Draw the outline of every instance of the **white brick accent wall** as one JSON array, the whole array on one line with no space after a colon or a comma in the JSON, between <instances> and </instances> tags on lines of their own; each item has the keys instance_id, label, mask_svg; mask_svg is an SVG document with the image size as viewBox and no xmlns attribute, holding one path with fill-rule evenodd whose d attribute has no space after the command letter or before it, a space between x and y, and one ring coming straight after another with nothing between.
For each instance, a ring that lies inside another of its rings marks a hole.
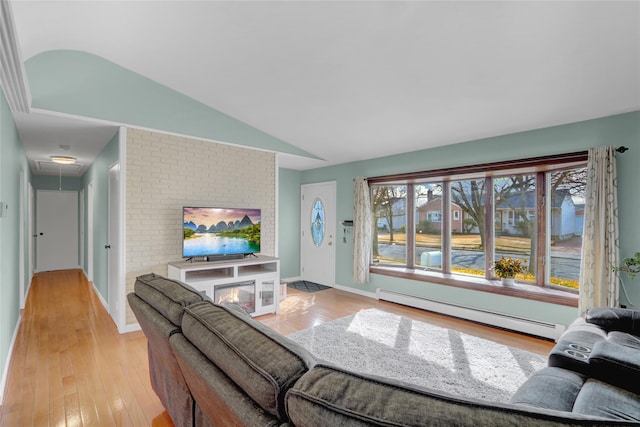
<instances>
[{"instance_id":1,"label":"white brick accent wall","mask_svg":"<svg viewBox=\"0 0 640 427\"><path fill-rule=\"evenodd\" d=\"M126 293L132 292L136 276L152 272L166 276L168 272L167 263L181 260L183 228L182 223L182 206L240 207L261 209L261 254L275 256L276 168L275 154L258 150L128 128L126 146ZM136 323L135 317L127 306L127 324Z\"/></svg>"}]
</instances>

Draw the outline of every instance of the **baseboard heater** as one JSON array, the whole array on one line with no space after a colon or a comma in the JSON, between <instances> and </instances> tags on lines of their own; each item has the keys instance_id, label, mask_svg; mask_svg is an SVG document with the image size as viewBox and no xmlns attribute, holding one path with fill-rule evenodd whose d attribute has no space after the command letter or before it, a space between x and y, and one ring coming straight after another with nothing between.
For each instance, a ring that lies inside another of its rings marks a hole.
<instances>
[{"instance_id":1,"label":"baseboard heater","mask_svg":"<svg viewBox=\"0 0 640 427\"><path fill-rule=\"evenodd\" d=\"M464 306L436 301L421 297L413 296L386 290L378 289L378 299L426 310L473 321L480 323L551 339L557 340L566 329L565 325L555 324L509 315L481 310Z\"/></svg>"}]
</instances>

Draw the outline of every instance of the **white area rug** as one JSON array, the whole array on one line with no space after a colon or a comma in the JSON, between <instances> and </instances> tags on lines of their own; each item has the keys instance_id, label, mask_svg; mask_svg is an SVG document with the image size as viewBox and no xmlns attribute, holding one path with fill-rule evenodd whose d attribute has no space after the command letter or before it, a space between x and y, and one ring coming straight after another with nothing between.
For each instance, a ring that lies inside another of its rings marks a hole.
<instances>
[{"instance_id":1,"label":"white area rug","mask_svg":"<svg viewBox=\"0 0 640 427\"><path fill-rule=\"evenodd\" d=\"M340 367L359 372L392 378L457 395L496 402L506 402L523 382L533 373L546 365L545 357L459 332L374 309L370 309L287 336L302 345L317 357Z\"/></svg>"}]
</instances>

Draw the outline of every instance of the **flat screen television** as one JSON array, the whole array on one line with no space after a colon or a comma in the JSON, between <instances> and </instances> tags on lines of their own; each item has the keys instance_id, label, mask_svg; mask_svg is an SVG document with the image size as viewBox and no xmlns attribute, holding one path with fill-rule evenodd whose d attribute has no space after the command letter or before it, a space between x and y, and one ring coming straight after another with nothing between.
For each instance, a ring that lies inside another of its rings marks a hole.
<instances>
[{"instance_id":1,"label":"flat screen television","mask_svg":"<svg viewBox=\"0 0 640 427\"><path fill-rule=\"evenodd\" d=\"M203 257L207 260L242 258L244 256L260 252L260 229L261 209L240 208L196 207L186 206L183 209L183 234L182 257L187 258Z\"/></svg>"}]
</instances>

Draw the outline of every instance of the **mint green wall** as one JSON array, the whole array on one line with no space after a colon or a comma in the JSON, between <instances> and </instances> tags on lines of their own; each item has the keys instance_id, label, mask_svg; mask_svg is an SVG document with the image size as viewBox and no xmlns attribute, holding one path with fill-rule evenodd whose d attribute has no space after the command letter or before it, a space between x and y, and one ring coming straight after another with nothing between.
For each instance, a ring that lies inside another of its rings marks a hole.
<instances>
[{"instance_id":1,"label":"mint green wall","mask_svg":"<svg viewBox=\"0 0 640 427\"><path fill-rule=\"evenodd\" d=\"M86 52L70 50L54 50L41 53L27 60L25 66L31 91L33 107L111 121L219 141L315 158L310 154L156 82L104 59Z\"/></svg>"},{"instance_id":2,"label":"mint green wall","mask_svg":"<svg viewBox=\"0 0 640 427\"><path fill-rule=\"evenodd\" d=\"M279 168L278 187L278 253L280 260L280 275L282 279L298 278L300 274L300 213L301 205L300 201L301 187L301 172L289 169Z\"/></svg>"},{"instance_id":3,"label":"mint green wall","mask_svg":"<svg viewBox=\"0 0 640 427\"><path fill-rule=\"evenodd\" d=\"M109 242L108 230L109 212L108 198L109 194L109 168L119 160L119 131L106 146L82 178L82 187L84 191L85 214L84 225L88 226L88 185L93 183L93 231L87 229L84 234L85 238L84 246L85 250L83 259L88 260L88 234L93 232L93 283L105 301L108 301L108 254L105 247ZM87 274L87 266L86 261L84 267Z\"/></svg>"},{"instance_id":4,"label":"mint green wall","mask_svg":"<svg viewBox=\"0 0 640 427\"><path fill-rule=\"evenodd\" d=\"M616 146L625 145L631 150L616 156L618 192L619 222L620 239L619 244L621 258L633 256L635 252L640 252L640 224L639 220L640 204L640 111L636 113L612 118L611 126L616 128L614 138L618 138L622 142L618 143L613 139L608 143ZM623 280L624 286L620 289L621 303L626 303L631 308L640 309L640 277L636 276L635 280L630 280L624 275Z\"/></svg>"},{"instance_id":5,"label":"mint green wall","mask_svg":"<svg viewBox=\"0 0 640 427\"><path fill-rule=\"evenodd\" d=\"M27 213L28 183L31 179L30 171L21 141L17 131L13 117L3 92L0 90L0 203L4 204L6 209L0 219L0 374L5 375L5 367L9 354L11 340L19 319L20 293L20 275L24 275L25 290L28 286L28 247L25 243L24 259L26 264L20 265L19 248L19 230L21 221L26 224L25 217L20 217L20 173L25 175L23 194L23 212ZM25 235L29 231L25 228ZM5 385L1 380L0 385Z\"/></svg>"},{"instance_id":6,"label":"mint green wall","mask_svg":"<svg viewBox=\"0 0 640 427\"><path fill-rule=\"evenodd\" d=\"M640 111L609 117L452 145L364 161L305 171L301 175L301 184L336 180L337 184L337 222L353 217L353 178L357 176L376 176L404 172L416 171L578 151L601 145L628 146L631 150L618 156L619 223L621 232L620 245L622 257L629 256L640 249L640 230L637 213L640 209L638 186L640 178ZM336 263L336 284L374 293L377 288L384 288L477 308L566 324L573 320L577 313L577 309L504 296L372 274L371 284L355 285L352 281L352 244L337 244ZM632 304L623 296L621 301L640 309L640 277L633 281L627 281L627 290Z\"/></svg>"}]
</instances>

